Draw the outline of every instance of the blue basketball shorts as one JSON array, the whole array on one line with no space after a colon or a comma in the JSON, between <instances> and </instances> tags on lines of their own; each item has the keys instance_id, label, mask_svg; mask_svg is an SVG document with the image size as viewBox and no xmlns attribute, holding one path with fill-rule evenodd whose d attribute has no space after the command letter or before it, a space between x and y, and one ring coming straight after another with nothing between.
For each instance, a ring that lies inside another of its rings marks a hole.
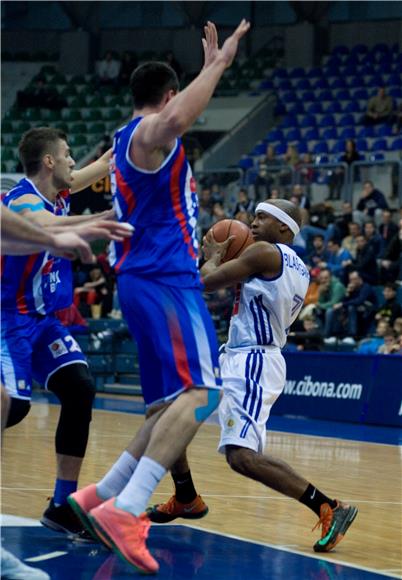
<instances>
[{"instance_id":1,"label":"blue basketball shorts","mask_svg":"<svg viewBox=\"0 0 402 580\"><path fill-rule=\"evenodd\" d=\"M118 289L120 305L130 331L137 343L142 389L146 404L171 400L187 389L193 386L202 386L218 390L222 385L218 357L218 346L214 326L199 289L168 286L149 279L141 278L128 273L118 275Z\"/></svg>"},{"instance_id":2,"label":"blue basketball shorts","mask_svg":"<svg viewBox=\"0 0 402 580\"><path fill-rule=\"evenodd\" d=\"M46 388L51 376L60 368L75 363L88 364L78 344L65 327L56 318L51 315L44 316L26 315L14 312L3 311L1 315L1 380L11 397L22 399L31 399L32 378Z\"/></svg>"}]
</instances>

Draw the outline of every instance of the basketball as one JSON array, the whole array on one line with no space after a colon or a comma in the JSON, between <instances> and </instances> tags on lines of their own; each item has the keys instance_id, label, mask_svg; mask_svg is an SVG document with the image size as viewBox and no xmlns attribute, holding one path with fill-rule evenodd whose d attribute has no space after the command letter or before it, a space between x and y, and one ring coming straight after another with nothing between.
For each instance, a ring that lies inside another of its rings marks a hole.
<instances>
[{"instance_id":1,"label":"basketball","mask_svg":"<svg viewBox=\"0 0 402 580\"><path fill-rule=\"evenodd\" d=\"M254 240L252 236L250 228L244 223L234 219L225 219L216 223L211 229L215 239L218 242L224 242L229 236L234 236L234 238L230 244L223 260L224 263L238 257Z\"/></svg>"}]
</instances>

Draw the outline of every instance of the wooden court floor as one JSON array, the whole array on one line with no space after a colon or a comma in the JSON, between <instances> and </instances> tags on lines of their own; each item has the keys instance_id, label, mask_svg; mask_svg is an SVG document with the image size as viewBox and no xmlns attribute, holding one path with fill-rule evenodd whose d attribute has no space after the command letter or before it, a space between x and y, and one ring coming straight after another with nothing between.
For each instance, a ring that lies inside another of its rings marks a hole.
<instances>
[{"instance_id":1,"label":"wooden court floor","mask_svg":"<svg viewBox=\"0 0 402 580\"><path fill-rule=\"evenodd\" d=\"M401 447L395 446L274 432L268 434L268 449L273 454L281 457L329 496L339 498L357 505L360 511L345 539L328 558L398 576L402 574L402 528ZM290 549L311 555L313 544L318 537L318 530L310 532L316 522L315 515L302 505L231 471L226 464L224 458L216 452L219 431L217 425L203 425L189 450L194 482L211 509L208 516L202 520L193 522L197 527ZM2 513L35 518L39 518L53 489L55 468L53 441L58 415L58 406L45 404L34 404L27 418L19 425L6 432L3 443L2 476ZM99 479L121 451L143 420L141 415L95 410L88 448L80 482L83 486ZM167 476L157 490L153 501L159 502L170 495L173 486Z\"/></svg>"}]
</instances>

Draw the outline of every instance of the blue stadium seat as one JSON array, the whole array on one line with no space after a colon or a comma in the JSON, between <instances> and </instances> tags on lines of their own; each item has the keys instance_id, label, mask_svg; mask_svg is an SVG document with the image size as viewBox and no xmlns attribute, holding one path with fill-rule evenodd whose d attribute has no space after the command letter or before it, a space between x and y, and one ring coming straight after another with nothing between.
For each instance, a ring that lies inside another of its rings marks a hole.
<instances>
[{"instance_id":1,"label":"blue stadium seat","mask_svg":"<svg viewBox=\"0 0 402 580\"><path fill-rule=\"evenodd\" d=\"M368 151L368 144L366 139L364 138L358 138L356 142L356 146L357 150L359 153Z\"/></svg>"},{"instance_id":2,"label":"blue stadium seat","mask_svg":"<svg viewBox=\"0 0 402 580\"><path fill-rule=\"evenodd\" d=\"M288 73L286 68L275 68L273 72L273 77L275 78L279 78L283 79L288 77Z\"/></svg>"},{"instance_id":3,"label":"blue stadium seat","mask_svg":"<svg viewBox=\"0 0 402 580\"><path fill-rule=\"evenodd\" d=\"M326 141L323 141L316 143L313 148L313 154L316 155L328 154L329 152L329 150L328 145Z\"/></svg>"},{"instance_id":4,"label":"blue stadium seat","mask_svg":"<svg viewBox=\"0 0 402 580\"><path fill-rule=\"evenodd\" d=\"M394 85L396 86L400 86L402 81L400 75L394 73L393 75L392 73L388 79L388 80L387 84L390 86Z\"/></svg>"},{"instance_id":5,"label":"blue stadium seat","mask_svg":"<svg viewBox=\"0 0 402 580\"><path fill-rule=\"evenodd\" d=\"M342 65L342 61L339 57L332 55L334 56L330 56L330 57L326 63L327 68L328 67L337 68Z\"/></svg>"},{"instance_id":6,"label":"blue stadium seat","mask_svg":"<svg viewBox=\"0 0 402 580\"><path fill-rule=\"evenodd\" d=\"M334 145L331 152L335 154L339 153L343 153L345 150L345 142L342 138L341 140L338 140Z\"/></svg>"},{"instance_id":7,"label":"blue stadium seat","mask_svg":"<svg viewBox=\"0 0 402 580\"><path fill-rule=\"evenodd\" d=\"M344 114L339 120L338 125L343 127L356 124L355 123L354 118L352 114Z\"/></svg>"},{"instance_id":8,"label":"blue stadium seat","mask_svg":"<svg viewBox=\"0 0 402 580\"><path fill-rule=\"evenodd\" d=\"M266 145L264 142L260 142L256 144L251 152L251 156L257 156L264 155L266 151Z\"/></svg>"},{"instance_id":9,"label":"blue stadium seat","mask_svg":"<svg viewBox=\"0 0 402 580\"><path fill-rule=\"evenodd\" d=\"M324 115L319 123L320 126L323 127L335 126L335 119L333 115L331 114L327 114L325 115Z\"/></svg>"},{"instance_id":10,"label":"blue stadium seat","mask_svg":"<svg viewBox=\"0 0 402 580\"><path fill-rule=\"evenodd\" d=\"M376 88L384 86L384 81L382 77L378 75L375 75L368 77L366 81L366 86L369 88Z\"/></svg>"},{"instance_id":11,"label":"blue stadium seat","mask_svg":"<svg viewBox=\"0 0 402 580\"><path fill-rule=\"evenodd\" d=\"M369 94L366 88L362 88L354 90L351 94L352 98L352 99L359 100L368 100L369 96Z\"/></svg>"},{"instance_id":12,"label":"blue stadium seat","mask_svg":"<svg viewBox=\"0 0 402 580\"><path fill-rule=\"evenodd\" d=\"M306 77L311 79L314 78L318 78L323 76L323 71L321 67L315 67L311 69L306 73Z\"/></svg>"},{"instance_id":13,"label":"blue stadium seat","mask_svg":"<svg viewBox=\"0 0 402 580\"><path fill-rule=\"evenodd\" d=\"M342 75L347 77L348 76L355 76L358 74L357 70L356 63L351 63L344 67L344 68L342 72Z\"/></svg>"},{"instance_id":14,"label":"blue stadium seat","mask_svg":"<svg viewBox=\"0 0 402 580\"><path fill-rule=\"evenodd\" d=\"M304 114L304 108L303 103L302 103L299 101L296 102L291 104L287 109L288 113L292 115L295 115Z\"/></svg>"},{"instance_id":15,"label":"blue stadium seat","mask_svg":"<svg viewBox=\"0 0 402 580\"><path fill-rule=\"evenodd\" d=\"M304 69L300 67L296 67L296 68L291 69L288 73L289 78L293 79L300 78L305 76L305 71Z\"/></svg>"},{"instance_id":16,"label":"blue stadium seat","mask_svg":"<svg viewBox=\"0 0 402 580\"><path fill-rule=\"evenodd\" d=\"M310 102L315 101L316 98L314 92L312 91L304 91L306 92L302 93L301 98L304 103L306 102Z\"/></svg>"},{"instance_id":17,"label":"blue stadium seat","mask_svg":"<svg viewBox=\"0 0 402 580\"><path fill-rule=\"evenodd\" d=\"M317 128L316 127L312 127L305 132L304 139L307 141L311 141L318 140L319 138L319 133Z\"/></svg>"},{"instance_id":18,"label":"blue stadium seat","mask_svg":"<svg viewBox=\"0 0 402 580\"><path fill-rule=\"evenodd\" d=\"M262 81L261 82L258 88L262 90L273 90L274 88L274 84L271 79L266 79Z\"/></svg>"},{"instance_id":19,"label":"blue stadium seat","mask_svg":"<svg viewBox=\"0 0 402 580\"><path fill-rule=\"evenodd\" d=\"M298 100L296 93L293 91L288 91L282 95L281 99L283 103L290 103L294 102Z\"/></svg>"},{"instance_id":20,"label":"blue stadium seat","mask_svg":"<svg viewBox=\"0 0 402 580\"><path fill-rule=\"evenodd\" d=\"M301 154L305 154L309 152L308 146L306 142L304 141L299 141L297 144L298 153Z\"/></svg>"},{"instance_id":21,"label":"blue stadium seat","mask_svg":"<svg viewBox=\"0 0 402 580\"><path fill-rule=\"evenodd\" d=\"M394 139L390 147L392 151L402 151L402 137L397 137L399 138Z\"/></svg>"},{"instance_id":22,"label":"blue stadium seat","mask_svg":"<svg viewBox=\"0 0 402 580\"><path fill-rule=\"evenodd\" d=\"M385 138L381 138L376 140L372 143L371 152L383 151L387 150L388 146L387 145L387 141Z\"/></svg>"},{"instance_id":23,"label":"blue stadium seat","mask_svg":"<svg viewBox=\"0 0 402 580\"><path fill-rule=\"evenodd\" d=\"M311 87L310 82L309 80L305 78L301 78L301 79L297 81L295 86L296 90L309 90Z\"/></svg>"},{"instance_id":24,"label":"blue stadium seat","mask_svg":"<svg viewBox=\"0 0 402 580\"><path fill-rule=\"evenodd\" d=\"M329 104L325 111L325 113L330 114L334 114L342 112L341 104L336 100L335 100Z\"/></svg>"},{"instance_id":25,"label":"blue stadium seat","mask_svg":"<svg viewBox=\"0 0 402 580\"><path fill-rule=\"evenodd\" d=\"M391 97L399 99L400 98L402 98L402 88L400 87L392 87L388 92L388 93Z\"/></svg>"},{"instance_id":26,"label":"blue stadium seat","mask_svg":"<svg viewBox=\"0 0 402 580\"><path fill-rule=\"evenodd\" d=\"M347 113L356 113L361 112L360 107L358 102L354 100L352 100L347 103L344 109L344 112Z\"/></svg>"},{"instance_id":27,"label":"blue stadium seat","mask_svg":"<svg viewBox=\"0 0 402 580\"><path fill-rule=\"evenodd\" d=\"M347 86L346 82L343 78L339 77L334 79L329 83L329 85L332 90L338 89L342 89L347 88Z\"/></svg>"},{"instance_id":28,"label":"blue stadium seat","mask_svg":"<svg viewBox=\"0 0 402 580\"><path fill-rule=\"evenodd\" d=\"M337 139L337 129L334 127L328 127L324 129L322 133L322 138L326 140L330 140Z\"/></svg>"},{"instance_id":29,"label":"blue stadium seat","mask_svg":"<svg viewBox=\"0 0 402 580\"><path fill-rule=\"evenodd\" d=\"M344 127L341 131L339 137L342 139L355 139L356 135L355 127Z\"/></svg>"},{"instance_id":30,"label":"blue stadium seat","mask_svg":"<svg viewBox=\"0 0 402 580\"><path fill-rule=\"evenodd\" d=\"M271 142L280 141L284 139L284 136L283 131L277 128L273 128L275 129L270 130L266 137L268 142Z\"/></svg>"},{"instance_id":31,"label":"blue stadium seat","mask_svg":"<svg viewBox=\"0 0 402 580\"><path fill-rule=\"evenodd\" d=\"M306 115L301 119L300 126L301 127L305 128L310 127L314 127L316 124L316 120L315 116L311 115Z\"/></svg>"},{"instance_id":32,"label":"blue stadium seat","mask_svg":"<svg viewBox=\"0 0 402 580\"><path fill-rule=\"evenodd\" d=\"M315 157L314 161L316 165L324 164L329 162L329 158L327 154L319 154ZM326 180L322 180L324 176L322 176L315 180L318 181L320 183L326 183Z\"/></svg>"},{"instance_id":33,"label":"blue stadium seat","mask_svg":"<svg viewBox=\"0 0 402 580\"><path fill-rule=\"evenodd\" d=\"M383 125L378 125L375 129L375 136L378 137L387 137L392 136L393 132L392 131L392 126L387 124L381 124Z\"/></svg>"},{"instance_id":34,"label":"blue stadium seat","mask_svg":"<svg viewBox=\"0 0 402 580\"><path fill-rule=\"evenodd\" d=\"M319 78L312 81L312 87L315 89L324 89L328 88L328 84L327 80L323 77L321 78Z\"/></svg>"},{"instance_id":35,"label":"blue stadium seat","mask_svg":"<svg viewBox=\"0 0 402 580\"><path fill-rule=\"evenodd\" d=\"M284 129L298 126L298 121L296 116L294 115L288 115L280 122L280 127Z\"/></svg>"},{"instance_id":36,"label":"blue stadium seat","mask_svg":"<svg viewBox=\"0 0 402 580\"><path fill-rule=\"evenodd\" d=\"M299 128L292 128L294 129L290 129L286 136L286 140L289 142L290 141L299 141L301 138L301 133Z\"/></svg>"},{"instance_id":37,"label":"blue stadium seat","mask_svg":"<svg viewBox=\"0 0 402 580\"><path fill-rule=\"evenodd\" d=\"M372 126L364 126L358 130L357 137L362 138L373 138L375 135L374 127Z\"/></svg>"},{"instance_id":38,"label":"blue stadium seat","mask_svg":"<svg viewBox=\"0 0 402 580\"><path fill-rule=\"evenodd\" d=\"M287 143L285 142L281 142L275 146L275 151L276 155L283 155L286 153L287 147Z\"/></svg>"},{"instance_id":39,"label":"blue stadium seat","mask_svg":"<svg viewBox=\"0 0 402 580\"><path fill-rule=\"evenodd\" d=\"M386 158L385 157L383 153L378 151L379 152L375 152L370 155L369 160L370 162L377 161L382 161Z\"/></svg>"},{"instance_id":40,"label":"blue stadium seat","mask_svg":"<svg viewBox=\"0 0 402 580\"><path fill-rule=\"evenodd\" d=\"M347 79L347 86L350 88L359 88L365 85L363 78L359 76L355 76Z\"/></svg>"},{"instance_id":41,"label":"blue stadium seat","mask_svg":"<svg viewBox=\"0 0 402 580\"><path fill-rule=\"evenodd\" d=\"M284 79L280 81L278 85L279 90L285 90L287 91L292 90L292 86L291 82L287 79Z\"/></svg>"},{"instance_id":42,"label":"blue stadium seat","mask_svg":"<svg viewBox=\"0 0 402 580\"><path fill-rule=\"evenodd\" d=\"M351 97L348 89L338 89L337 91L336 89L334 96L337 101L350 100Z\"/></svg>"},{"instance_id":43,"label":"blue stadium seat","mask_svg":"<svg viewBox=\"0 0 402 580\"><path fill-rule=\"evenodd\" d=\"M321 103L317 102L313 102L306 107L306 112L311 115L316 114L321 114L322 112L322 107Z\"/></svg>"},{"instance_id":44,"label":"blue stadium seat","mask_svg":"<svg viewBox=\"0 0 402 580\"><path fill-rule=\"evenodd\" d=\"M248 169L252 168L254 164L252 158L245 155L239 160L238 164L239 168L245 171Z\"/></svg>"},{"instance_id":45,"label":"blue stadium seat","mask_svg":"<svg viewBox=\"0 0 402 580\"><path fill-rule=\"evenodd\" d=\"M319 101L332 101L333 99L332 91L328 89L323 89L325 90L321 90L318 96Z\"/></svg>"}]
</instances>

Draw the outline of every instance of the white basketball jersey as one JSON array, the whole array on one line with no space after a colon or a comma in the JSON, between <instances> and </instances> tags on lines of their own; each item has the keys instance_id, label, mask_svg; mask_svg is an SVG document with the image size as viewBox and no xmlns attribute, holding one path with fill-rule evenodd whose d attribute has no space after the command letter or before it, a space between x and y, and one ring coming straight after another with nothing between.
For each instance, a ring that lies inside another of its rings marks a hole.
<instances>
[{"instance_id":1,"label":"white basketball jersey","mask_svg":"<svg viewBox=\"0 0 402 580\"><path fill-rule=\"evenodd\" d=\"M287 334L291 325L297 317L302 307L309 284L309 273L304 263L291 248L283 244L276 244L282 255L282 270L275 278L267 278L260 276L255 276L240 284L237 289L233 313L230 324L228 340L226 346L230 348L248 348L263 345L283 348L286 343Z\"/></svg>"}]
</instances>

